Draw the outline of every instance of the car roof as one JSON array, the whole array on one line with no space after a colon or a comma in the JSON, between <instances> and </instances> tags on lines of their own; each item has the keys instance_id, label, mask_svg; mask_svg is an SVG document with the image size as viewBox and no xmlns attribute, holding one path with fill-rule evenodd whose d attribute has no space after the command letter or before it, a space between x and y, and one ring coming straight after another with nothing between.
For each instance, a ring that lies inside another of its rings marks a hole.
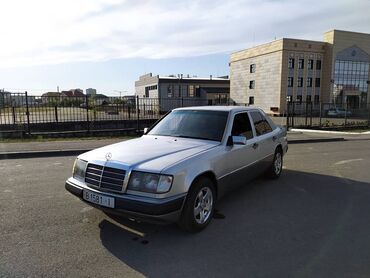
<instances>
[{"instance_id":1,"label":"car roof","mask_svg":"<svg viewBox=\"0 0 370 278\"><path fill-rule=\"evenodd\" d=\"M194 110L213 111L223 111L227 112L234 111L232 112L247 111L256 110L256 109L260 110L260 109L255 107L239 106L194 106L192 107L186 107L178 108L174 109L174 111L185 110Z\"/></svg>"}]
</instances>

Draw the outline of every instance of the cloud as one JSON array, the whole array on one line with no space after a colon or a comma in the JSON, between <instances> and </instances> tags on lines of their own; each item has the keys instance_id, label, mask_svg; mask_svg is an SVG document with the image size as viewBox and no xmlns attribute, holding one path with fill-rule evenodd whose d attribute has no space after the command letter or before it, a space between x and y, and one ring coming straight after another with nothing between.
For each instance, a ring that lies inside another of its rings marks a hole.
<instances>
[{"instance_id":1,"label":"cloud","mask_svg":"<svg viewBox=\"0 0 370 278\"><path fill-rule=\"evenodd\" d=\"M200 1L192 0L177 1L169 0L152 1L148 0L67 0L61 1L39 0L14 0L0 2L1 15L0 20L0 67L7 67L43 64L51 64L82 61L98 61L121 58L149 58L153 59L196 56L217 53L226 53L282 37L294 37L321 40L323 32L333 28L369 32L370 20L368 13L370 9L370 2L365 0L346 1L342 0L335 1L259 0L204 0Z\"/></svg>"}]
</instances>

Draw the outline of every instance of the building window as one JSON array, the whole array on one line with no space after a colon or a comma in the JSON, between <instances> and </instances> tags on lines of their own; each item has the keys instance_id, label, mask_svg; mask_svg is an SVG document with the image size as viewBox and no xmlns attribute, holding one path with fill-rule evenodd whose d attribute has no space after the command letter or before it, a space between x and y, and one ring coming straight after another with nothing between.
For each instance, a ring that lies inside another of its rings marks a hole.
<instances>
[{"instance_id":1,"label":"building window","mask_svg":"<svg viewBox=\"0 0 370 278\"><path fill-rule=\"evenodd\" d=\"M168 98L172 98L173 96L173 87L170 85L168 85L167 90L167 96Z\"/></svg>"},{"instance_id":2,"label":"building window","mask_svg":"<svg viewBox=\"0 0 370 278\"><path fill-rule=\"evenodd\" d=\"M308 69L312 70L314 65L314 60L313 59L309 59L308 62Z\"/></svg>"},{"instance_id":3,"label":"building window","mask_svg":"<svg viewBox=\"0 0 370 278\"><path fill-rule=\"evenodd\" d=\"M145 97L148 98L149 96L149 87L145 87Z\"/></svg>"},{"instance_id":4,"label":"building window","mask_svg":"<svg viewBox=\"0 0 370 278\"><path fill-rule=\"evenodd\" d=\"M149 90L149 91L152 90L156 90L157 89L157 85L151 85L153 86L149 86L145 88Z\"/></svg>"},{"instance_id":5,"label":"building window","mask_svg":"<svg viewBox=\"0 0 370 278\"><path fill-rule=\"evenodd\" d=\"M249 105L253 105L254 103L254 96L250 96L249 99Z\"/></svg>"},{"instance_id":6,"label":"building window","mask_svg":"<svg viewBox=\"0 0 370 278\"><path fill-rule=\"evenodd\" d=\"M299 87L303 87L303 79L304 78L300 77L299 76L297 86Z\"/></svg>"},{"instance_id":7,"label":"building window","mask_svg":"<svg viewBox=\"0 0 370 278\"><path fill-rule=\"evenodd\" d=\"M199 85L196 85L195 88L195 95L196 97L200 97L201 95L201 89Z\"/></svg>"},{"instance_id":8,"label":"building window","mask_svg":"<svg viewBox=\"0 0 370 278\"><path fill-rule=\"evenodd\" d=\"M287 97L287 102L292 102L292 97L293 96L289 95Z\"/></svg>"},{"instance_id":9,"label":"building window","mask_svg":"<svg viewBox=\"0 0 370 278\"><path fill-rule=\"evenodd\" d=\"M312 87L312 83L313 81L311 77L308 77L307 80L307 87Z\"/></svg>"},{"instance_id":10,"label":"building window","mask_svg":"<svg viewBox=\"0 0 370 278\"><path fill-rule=\"evenodd\" d=\"M194 91L194 85L189 85L188 88L188 96L190 97L194 97L194 93L195 89Z\"/></svg>"},{"instance_id":11,"label":"building window","mask_svg":"<svg viewBox=\"0 0 370 278\"><path fill-rule=\"evenodd\" d=\"M256 67L256 65L255 64L251 64L250 67L250 73L255 73Z\"/></svg>"},{"instance_id":12,"label":"building window","mask_svg":"<svg viewBox=\"0 0 370 278\"><path fill-rule=\"evenodd\" d=\"M316 63L316 70L321 70L321 60L317 60Z\"/></svg>"},{"instance_id":13,"label":"building window","mask_svg":"<svg viewBox=\"0 0 370 278\"><path fill-rule=\"evenodd\" d=\"M293 87L293 81L294 81L293 77L288 77L288 87Z\"/></svg>"},{"instance_id":14,"label":"building window","mask_svg":"<svg viewBox=\"0 0 370 278\"><path fill-rule=\"evenodd\" d=\"M306 101L309 102L311 102L311 95L307 95L306 97Z\"/></svg>"},{"instance_id":15,"label":"building window","mask_svg":"<svg viewBox=\"0 0 370 278\"><path fill-rule=\"evenodd\" d=\"M321 78L316 78L315 81L315 87L320 87L321 80L319 79Z\"/></svg>"},{"instance_id":16,"label":"building window","mask_svg":"<svg viewBox=\"0 0 370 278\"><path fill-rule=\"evenodd\" d=\"M252 79L249 83L249 89L255 89L255 81L253 80Z\"/></svg>"},{"instance_id":17,"label":"building window","mask_svg":"<svg viewBox=\"0 0 370 278\"><path fill-rule=\"evenodd\" d=\"M299 59L298 62L298 68L300 69L304 69L304 59Z\"/></svg>"},{"instance_id":18,"label":"building window","mask_svg":"<svg viewBox=\"0 0 370 278\"><path fill-rule=\"evenodd\" d=\"M314 104L319 104L320 100L319 95L315 95L314 98Z\"/></svg>"},{"instance_id":19,"label":"building window","mask_svg":"<svg viewBox=\"0 0 370 278\"><path fill-rule=\"evenodd\" d=\"M298 103L302 103L302 95L297 95L296 99Z\"/></svg>"},{"instance_id":20,"label":"building window","mask_svg":"<svg viewBox=\"0 0 370 278\"><path fill-rule=\"evenodd\" d=\"M369 101L366 96L367 96L370 83L369 78L370 66L369 62L352 61L344 60L335 60L334 81L333 79L335 87L339 90L359 91L362 96L359 96L360 105L367 105ZM341 101L343 96L340 94L336 96L336 100Z\"/></svg>"},{"instance_id":21,"label":"building window","mask_svg":"<svg viewBox=\"0 0 370 278\"><path fill-rule=\"evenodd\" d=\"M288 63L288 68L290 69L294 69L294 58L289 58Z\"/></svg>"}]
</instances>

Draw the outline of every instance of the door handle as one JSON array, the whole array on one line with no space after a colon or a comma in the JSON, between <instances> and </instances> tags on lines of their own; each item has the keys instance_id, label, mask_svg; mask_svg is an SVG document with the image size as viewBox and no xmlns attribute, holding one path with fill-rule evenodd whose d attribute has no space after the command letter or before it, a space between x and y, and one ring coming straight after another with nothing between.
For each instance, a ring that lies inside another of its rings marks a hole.
<instances>
[{"instance_id":1,"label":"door handle","mask_svg":"<svg viewBox=\"0 0 370 278\"><path fill-rule=\"evenodd\" d=\"M255 143L251 146L255 149L257 149L258 146L260 146L256 143Z\"/></svg>"}]
</instances>

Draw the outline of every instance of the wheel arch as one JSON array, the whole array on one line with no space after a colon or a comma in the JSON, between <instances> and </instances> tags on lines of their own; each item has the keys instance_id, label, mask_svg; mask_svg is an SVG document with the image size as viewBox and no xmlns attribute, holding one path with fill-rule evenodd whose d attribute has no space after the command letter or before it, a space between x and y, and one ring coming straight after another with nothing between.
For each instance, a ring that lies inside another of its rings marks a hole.
<instances>
[{"instance_id":1,"label":"wheel arch","mask_svg":"<svg viewBox=\"0 0 370 278\"><path fill-rule=\"evenodd\" d=\"M275 149L275 153L276 151L280 151L282 155L284 154L282 145L280 144L278 144Z\"/></svg>"},{"instance_id":2,"label":"wheel arch","mask_svg":"<svg viewBox=\"0 0 370 278\"><path fill-rule=\"evenodd\" d=\"M198 174L193 180L190 187L189 188L189 192L194 185L196 181L203 177L205 177L209 179L213 182L216 195L216 200L218 196L218 184L217 179L215 173L209 170Z\"/></svg>"}]
</instances>

